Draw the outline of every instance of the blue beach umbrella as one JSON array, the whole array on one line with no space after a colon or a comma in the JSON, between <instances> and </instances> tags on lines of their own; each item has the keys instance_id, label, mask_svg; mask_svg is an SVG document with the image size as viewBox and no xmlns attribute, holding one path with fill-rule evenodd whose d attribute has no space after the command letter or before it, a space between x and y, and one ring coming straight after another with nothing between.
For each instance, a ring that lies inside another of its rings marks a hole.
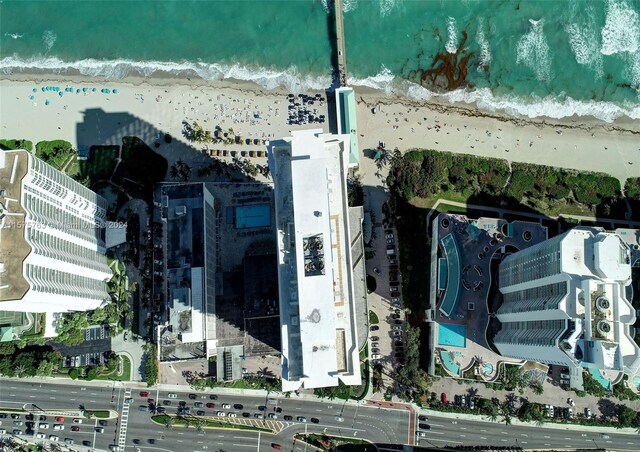
<instances>
[{"instance_id":1,"label":"blue beach umbrella","mask_svg":"<svg viewBox=\"0 0 640 452\"><path fill-rule=\"evenodd\" d=\"M93 87L92 92L96 92L97 90L98 89L94 88Z\"/></svg>"},{"instance_id":2,"label":"blue beach umbrella","mask_svg":"<svg viewBox=\"0 0 640 452\"><path fill-rule=\"evenodd\" d=\"M31 100L34 100L35 98L36 97L32 95L28 98Z\"/></svg>"},{"instance_id":3,"label":"blue beach umbrella","mask_svg":"<svg viewBox=\"0 0 640 452\"><path fill-rule=\"evenodd\" d=\"M45 105L47 105L47 107L50 103L51 102L47 99L46 101L45 99Z\"/></svg>"},{"instance_id":4,"label":"blue beach umbrella","mask_svg":"<svg viewBox=\"0 0 640 452\"><path fill-rule=\"evenodd\" d=\"M79 93L82 91L80 89L76 89L76 93L80 94Z\"/></svg>"},{"instance_id":5,"label":"blue beach umbrella","mask_svg":"<svg viewBox=\"0 0 640 452\"><path fill-rule=\"evenodd\" d=\"M65 93L61 91L58 93L61 98L64 94Z\"/></svg>"},{"instance_id":6,"label":"blue beach umbrella","mask_svg":"<svg viewBox=\"0 0 640 452\"><path fill-rule=\"evenodd\" d=\"M87 88L85 87L83 88L82 89L83 93L86 93L87 92Z\"/></svg>"},{"instance_id":7,"label":"blue beach umbrella","mask_svg":"<svg viewBox=\"0 0 640 452\"><path fill-rule=\"evenodd\" d=\"M113 89L113 94L117 94L120 92L116 89Z\"/></svg>"},{"instance_id":8,"label":"blue beach umbrella","mask_svg":"<svg viewBox=\"0 0 640 452\"><path fill-rule=\"evenodd\" d=\"M33 88L32 91L34 93L38 92L37 91L37 88Z\"/></svg>"}]
</instances>

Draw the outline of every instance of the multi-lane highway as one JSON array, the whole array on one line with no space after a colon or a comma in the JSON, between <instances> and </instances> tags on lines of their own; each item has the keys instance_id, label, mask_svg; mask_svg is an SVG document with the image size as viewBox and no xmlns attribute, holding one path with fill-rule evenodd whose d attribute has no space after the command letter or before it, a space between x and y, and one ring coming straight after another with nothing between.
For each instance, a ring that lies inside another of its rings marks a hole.
<instances>
[{"instance_id":1,"label":"multi-lane highway","mask_svg":"<svg viewBox=\"0 0 640 452\"><path fill-rule=\"evenodd\" d=\"M189 398L190 391L176 392L176 398L169 398L170 391L135 389L116 385L109 387L34 383L3 379L0 383L0 407L16 409L34 404L41 410L76 410L82 405L86 410L108 409L123 413L128 396L132 398L126 418L108 420L103 433L96 432L97 421L85 421L81 424L73 424L72 417L65 416L65 430L53 432L50 427L46 432L47 436L55 433L61 440L72 438L77 446L89 440L94 448L105 450L112 444L123 444L126 450L156 451L245 450L270 450L272 442L281 445L283 450L304 450L304 446L296 445L292 439L295 433L312 432L343 436L365 438L377 444L409 444L416 432L409 430L411 415L408 410L392 410L364 403L357 404L336 400L324 400L281 397L273 394L266 396L254 396L231 394L222 390L214 393L196 393L196 399ZM440 447L466 445L520 446L524 449L545 448L604 448L612 450L640 450L640 436L604 431L550 428L546 426L511 425L466 419L456 419L431 413L426 422L430 427L425 438L420 438L419 445ZM148 412L140 411L139 407L146 405L150 397L170 413L175 413L180 402L184 401L196 417L198 409L204 411L206 417L213 417L219 410L226 412L229 422L273 428L274 434L242 430L188 429L176 426L170 428L152 423ZM274 413L278 419L256 419L256 413ZM12 419L3 419L3 426L10 435ZM205 403L215 403L217 407L207 408ZM238 414L236 418L228 418L228 412ZM308 422L299 422L298 416L304 416ZM70 431L73 426L80 427L77 432ZM210 399L211 394L217 394L217 400ZM196 407L196 402L202 403L204 407ZM49 416L49 424L53 424L53 417ZM223 408L223 404L229 404L230 408ZM233 408L238 403L242 408Z\"/></svg>"}]
</instances>

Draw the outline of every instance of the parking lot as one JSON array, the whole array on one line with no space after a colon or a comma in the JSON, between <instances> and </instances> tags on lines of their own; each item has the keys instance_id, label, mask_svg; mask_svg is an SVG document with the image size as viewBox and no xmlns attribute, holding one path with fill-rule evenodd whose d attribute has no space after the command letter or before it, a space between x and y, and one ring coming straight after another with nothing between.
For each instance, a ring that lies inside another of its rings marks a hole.
<instances>
[{"instance_id":1,"label":"parking lot","mask_svg":"<svg viewBox=\"0 0 640 452\"><path fill-rule=\"evenodd\" d=\"M404 327L405 315L402 308L401 290L396 238L397 236L393 227L386 223L375 225L375 235L374 244L376 251L375 256L367 261L367 274L376 280L376 290L368 295L369 309L378 317L378 324L370 325L369 348L371 363L382 365L382 378L384 387L392 387L395 383L394 368L404 360Z\"/></svg>"}]
</instances>

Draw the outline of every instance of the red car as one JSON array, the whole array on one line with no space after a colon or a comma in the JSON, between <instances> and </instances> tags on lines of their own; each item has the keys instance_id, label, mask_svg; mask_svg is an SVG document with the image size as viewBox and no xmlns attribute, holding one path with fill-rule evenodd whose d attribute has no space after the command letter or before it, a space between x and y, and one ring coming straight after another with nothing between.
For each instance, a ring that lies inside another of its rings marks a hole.
<instances>
[{"instance_id":1,"label":"red car","mask_svg":"<svg viewBox=\"0 0 640 452\"><path fill-rule=\"evenodd\" d=\"M216 404L214 403L207 403L206 406L208 408L215 408L216 406Z\"/></svg>"},{"instance_id":2,"label":"red car","mask_svg":"<svg viewBox=\"0 0 640 452\"><path fill-rule=\"evenodd\" d=\"M271 446L273 449L277 450L281 450L281 445L280 445L276 443L272 443Z\"/></svg>"},{"instance_id":3,"label":"red car","mask_svg":"<svg viewBox=\"0 0 640 452\"><path fill-rule=\"evenodd\" d=\"M149 395L149 393L145 391L143 391L139 393L140 397L148 397Z\"/></svg>"},{"instance_id":4,"label":"red car","mask_svg":"<svg viewBox=\"0 0 640 452\"><path fill-rule=\"evenodd\" d=\"M80 427L76 426L72 426L71 428L71 432L72 431L76 432L80 430Z\"/></svg>"},{"instance_id":5,"label":"red car","mask_svg":"<svg viewBox=\"0 0 640 452\"><path fill-rule=\"evenodd\" d=\"M55 417L55 422L64 422L65 418L63 417Z\"/></svg>"},{"instance_id":6,"label":"red car","mask_svg":"<svg viewBox=\"0 0 640 452\"><path fill-rule=\"evenodd\" d=\"M147 403L150 404L155 404L155 399L151 398L148 398Z\"/></svg>"},{"instance_id":7,"label":"red car","mask_svg":"<svg viewBox=\"0 0 640 452\"><path fill-rule=\"evenodd\" d=\"M443 392L441 395L441 399L442 403L447 404L448 402L446 393Z\"/></svg>"}]
</instances>

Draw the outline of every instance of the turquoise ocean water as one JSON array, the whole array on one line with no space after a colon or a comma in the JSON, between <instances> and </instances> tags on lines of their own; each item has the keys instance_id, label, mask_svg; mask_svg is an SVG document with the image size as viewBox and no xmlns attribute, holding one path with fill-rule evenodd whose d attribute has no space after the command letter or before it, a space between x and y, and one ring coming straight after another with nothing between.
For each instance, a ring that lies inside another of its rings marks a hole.
<instances>
[{"instance_id":1,"label":"turquoise ocean water","mask_svg":"<svg viewBox=\"0 0 640 452\"><path fill-rule=\"evenodd\" d=\"M467 86L437 96L477 104L481 109L531 116L565 117L575 115L591 115L607 121L623 116L640 119L640 0L432 0L343 0L350 84L368 86L420 100L434 97L434 88L416 83L420 69L429 69L436 54L454 53L467 36L457 60L468 54ZM38 69L61 73L73 68L86 75L120 78L130 75L150 75L158 71L210 79L232 78L251 80L267 88L282 86L294 91L326 88L331 82L331 53L328 6L327 0L175 1L162 0L98 1L24 1L0 0L0 71L7 73Z\"/></svg>"}]
</instances>

